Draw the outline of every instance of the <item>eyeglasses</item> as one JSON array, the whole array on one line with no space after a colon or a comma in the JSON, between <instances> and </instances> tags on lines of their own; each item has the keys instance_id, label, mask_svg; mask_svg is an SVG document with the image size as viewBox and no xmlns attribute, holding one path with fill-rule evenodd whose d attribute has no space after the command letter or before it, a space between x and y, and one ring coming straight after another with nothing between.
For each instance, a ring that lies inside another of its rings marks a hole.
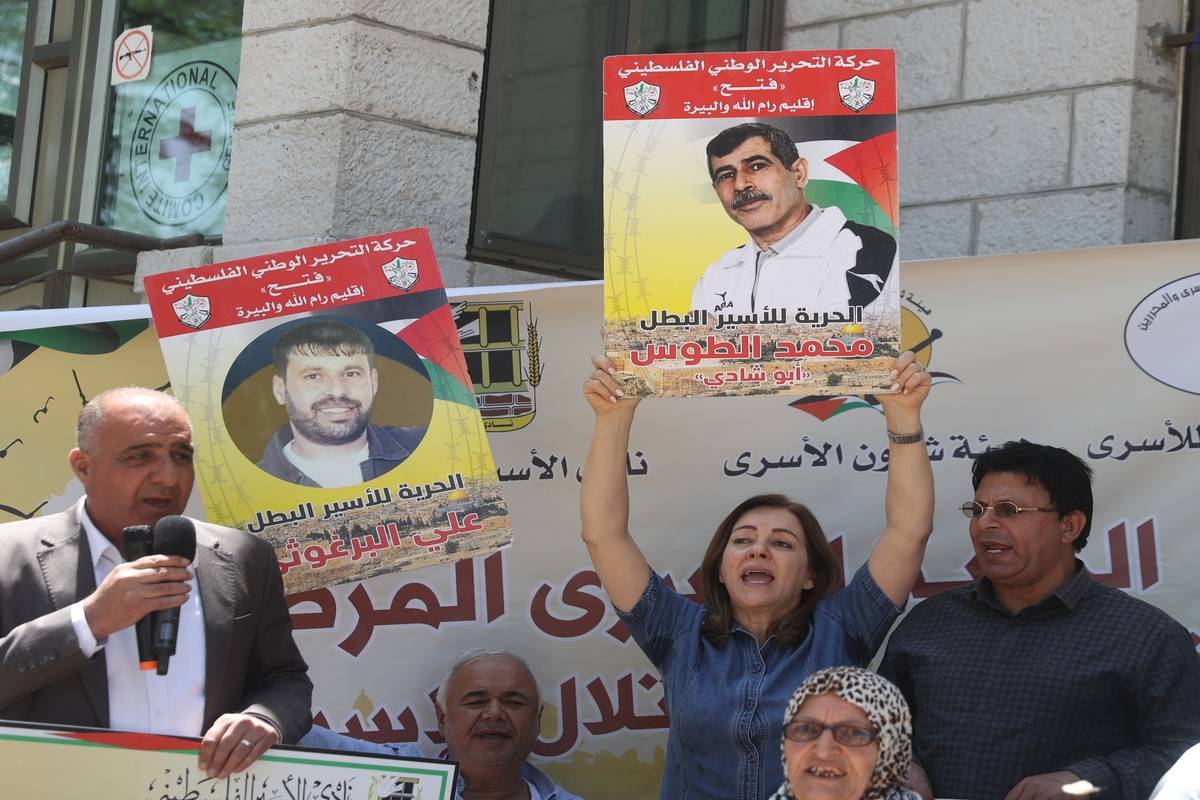
<instances>
[{"instance_id":1,"label":"eyeglasses","mask_svg":"<svg viewBox=\"0 0 1200 800\"><path fill-rule=\"evenodd\" d=\"M973 519L981 517L986 511L991 510L997 517L1002 519L1011 518L1020 513L1033 511L1044 512L1058 512L1055 507L1020 507L1010 501L1001 501L992 506L986 506L974 501L969 501L961 504L960 509L964 516Z\"/></svg>"},{"instance_id":2,"label":"eyeglasses","mask_svg":"<svg viewBox=\"0 0 1200 800\"><path fill-rule=\"evenodd\" d=\"M847 724L825 725L812 721L798 720L792 722L785 728L784 735L788 740L799 742L807 742L814 741L820 737L825 730L830 730L836 742L846 746L859 747L868 745L878 738L878 732L873 729Z\"/></svg>"}]
</instances>

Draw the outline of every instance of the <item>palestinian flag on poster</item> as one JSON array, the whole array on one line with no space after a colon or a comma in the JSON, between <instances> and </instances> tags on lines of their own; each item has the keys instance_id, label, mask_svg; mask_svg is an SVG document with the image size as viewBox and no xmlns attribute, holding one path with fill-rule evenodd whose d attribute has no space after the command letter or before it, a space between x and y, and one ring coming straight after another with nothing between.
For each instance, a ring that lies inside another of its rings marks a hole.
<instances>
[{"instance_id":1,"label":"palestinian flag on poster","mask_svg":"<svg viewBox=\"0 0 1200 800\"><path fill-rule=\"evenodd\" d=\"M849 220L872 226L894 236L898 234L899 210L896 133L892 130L858 140L826 139L797 142L798 152L809 164L809 181L805 189L805 196L818 206L840 208Z\"/></svg>"}]
</instances>

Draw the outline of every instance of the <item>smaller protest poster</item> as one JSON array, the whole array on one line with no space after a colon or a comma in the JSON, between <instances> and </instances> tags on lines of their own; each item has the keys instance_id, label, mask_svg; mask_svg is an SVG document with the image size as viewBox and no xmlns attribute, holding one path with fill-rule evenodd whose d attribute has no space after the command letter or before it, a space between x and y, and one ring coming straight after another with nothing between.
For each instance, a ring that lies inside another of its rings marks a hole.
<instances>
[{"instance_id":1,"label":"smaller protest poster","mask_svg":"<svg viewBox=\"0 0 1200 800\"><path fill-rule=\"evenodd\" d=\"M707 53L608 57L604 63L605 344L627 392L638 395L693 396L772 394L835 395L876 393L889 390L891 360L899 354L900 322L895 62L891 50Z\"/></svg>"},{"instance_id":2,"label":"smaller protest poster","mask_svg":"<svg viewBox=\"0 0 1200 800\"><path fill-rule=\"evenodd\" d=\"M146 278L145 285L172 388L193 419L198 480L208 520L263 536L275 546L289 593L495 552L512 541L509 517L443 285L426 230L415 229L173 272Z\"/></svg>"},{"instance_id":3,"label":"smaller protest poster","mask_svg":"<svg viewBox=\"0 0 1200 800\"><path fill-rule=\"evenodd\" d=\"M456 795L457 763L443 761L315 751L289 747L272 747L244 771L223 779L211 779L198 768L199 739L150 734L63 727L50 728L7 722L0 726L0 767L5 777L6 796L50 800L69 800L98 796L138 800L295 800L299 798L335 798L343 800L450 800Z\"/></svg>"}]
</instances>

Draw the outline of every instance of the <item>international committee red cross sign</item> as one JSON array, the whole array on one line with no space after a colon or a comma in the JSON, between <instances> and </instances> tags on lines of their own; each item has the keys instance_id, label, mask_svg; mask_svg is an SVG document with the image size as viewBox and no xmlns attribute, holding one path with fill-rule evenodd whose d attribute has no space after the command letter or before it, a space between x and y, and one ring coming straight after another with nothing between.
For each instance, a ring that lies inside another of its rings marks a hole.
<instances>
[{"instance_id":1,"label":"international committee red cross sign","mask_svg":"<svg viewBox=\"0 0 1200 800\"><path fill-rule=\"evenodd\" d=\"M114 73L121 81L130 81L143 78L148 71L151 54L151 40L146 31L141 28L135 28L123 32L116 41L114 56Z\"/></svg>"}]
</instances>

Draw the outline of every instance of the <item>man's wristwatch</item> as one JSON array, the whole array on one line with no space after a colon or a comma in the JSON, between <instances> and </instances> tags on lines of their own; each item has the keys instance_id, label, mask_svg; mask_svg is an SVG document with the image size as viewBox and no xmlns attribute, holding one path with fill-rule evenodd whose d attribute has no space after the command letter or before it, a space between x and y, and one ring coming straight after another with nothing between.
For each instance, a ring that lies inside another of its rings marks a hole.
<instances>
[{"instance_id":1,"label":"man's wristwatch","mask_svg":"<svg viewBox=\"0 0 1200 800\"><path fill-rule=\"evenodd\" d=\"M894 444L906 444L924 442L924 437L923 428L919 428L916 432L905 434L898 434L888 429L887 433L889 441Z\"/></svg>"}]
</instances>

